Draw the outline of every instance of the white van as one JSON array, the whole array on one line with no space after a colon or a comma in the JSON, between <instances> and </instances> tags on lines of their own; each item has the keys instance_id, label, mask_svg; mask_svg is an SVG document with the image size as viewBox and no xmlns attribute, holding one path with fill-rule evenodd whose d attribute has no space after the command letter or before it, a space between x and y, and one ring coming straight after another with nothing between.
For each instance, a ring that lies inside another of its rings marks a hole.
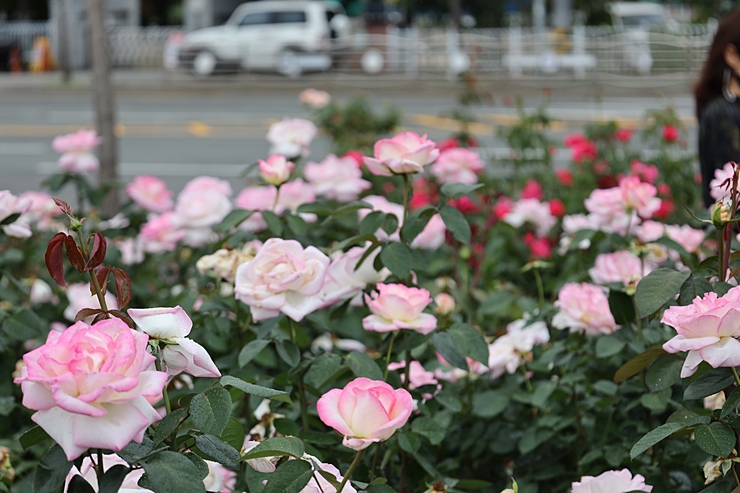
<instances>
[{"instance_id":1,"label":"white van","mask_svg":"<svg viewBox=\"0 0 740 493\"><path fill-rule=\"evenodd\" d=\"M251 70L275 70L289 77L296 77L306 70L324 70L330 68L332 63L331 49L349 35L350 23L340 3L306 0L266 0L246 3L239 6L224 25L197 30L187 34L180 50L180 65L189 69L197 76L209 76L222 67L234 67Z\"/></svg>"},{"instance_id":2,"label":"white van","mask_svg":"<svg viewBox=\"0 0 740 493\"><path fill-rule=\"evenodd\" d=\"M661 4L649 2L617 2L607 4L607 9L611 16L613 25L620 31L622 58L627 67L631 68L641 75L646 75L650 73L653 65L653 59L650 46L650 31L657 28L662 28L670 25L671 21L665 9Z\"/></svg>"}]
</instances>

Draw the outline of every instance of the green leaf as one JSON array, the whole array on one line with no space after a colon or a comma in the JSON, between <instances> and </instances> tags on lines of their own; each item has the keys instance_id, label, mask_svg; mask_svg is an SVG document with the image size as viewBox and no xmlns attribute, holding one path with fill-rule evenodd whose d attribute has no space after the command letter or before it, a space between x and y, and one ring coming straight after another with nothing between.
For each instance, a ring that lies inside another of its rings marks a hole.
<instances>
[{"instance_id":1,"label":"green leaf","mask_svg":"<svg viewBox=\"0 0 740 493\"><path fill-rule=\"evenodd\" d=\"M628 379L637 374L661 354L665 354L665 351L661 348L652 348L654 349L649 349L629 360L616 371L613 382L620 383Z\"/></svg>"},{"instance_id":2,"label":"green leaf","mask_svg":"<svg viewBox=\"0 0 740 493\"><path fill-rule=\"evenodd\" d=\"M380 211L374 211L365 216L361 222L359 226L359 234L362 235L374 234L380 228L383 223L385 219L385 213Z\"/></svg>"},{"instance_id":3,"label":"green leaf","mask_svg":"<svg viewBox=\"0 0 740 493\"><path fill-rule=\"evenodd\" d=\"M33 489L34 493L55 493L61 491L64 485L67 474L70 470L73 464L67 460L66 456L62 448L58 444L54 444L40 460L35 470L33 480Z\"/></svg>"},{"instance_id":4,"label":"green leaf","mask_svg":"<svg viewBox=\"0 0 740 493\"><path fill-rule=\"evenodd\" d=\"M237 463L240 459L240 453L237 449L226 443L219 438L209 434L195 435L195 441L196 445L201 452L213 460L228 467L236 467Z\"/></svg>"},{"instance_id":5,"label":"green leaf","mask_svg":"<svg viewBox=\"0 0 740 493\"><path fill-rule=\"evenodd\" d=\"M92 486L81 475L77 474L71 478L67 491L67 493L96 493Z\"/></svg>"},{"instance_id":6,"label":"green leaf","mask_svg":"<svg viewBox=\"0 0 740 493\"><path fill-rule=\"evenodd\" d=\"M118 493L121 486L126 476L127 476L131 469L121 464L117 464L109 468L104 474L100 486L99 493Z\"/></svg>"},{"instance_id":7,"label":"green leaf","mask_svg":"<svg viewBox=\"0 0 740 493\"><path fill-rule=\"evenodd\" d=\"M205 487L203 482L192 462L180 453L169 451L162 451L149 458L142 466L145 472L152 490L156 493L205 493Z\"/></svg>"},{"instance_id":8,"label":"green leaf","mask_svg":"<svg viewBox=\"0 0 740 493\"><path fill-rule=\"evenodd\" d=\"M689 384L684 393L684 400L701 399L707 396L714 394L732 385L734 381L734 377L729 368L716 368L704 374Z\"/></svg>"},{"instance_id":9,"label":"green leaf","mask_svg":"<svg viewBox=\"0 0 740 493\"><path fill-rule=\"evenodd\" d=\"M386 484L382 483L375 483L368 485L365 491L368 493L396 493L396 491L392 488Z\"/></svg>"},{"instance_id":10,"label":"green leaf","mask_svg":"<svg viewBox=\"0 0 740 493\"><path fill-rule=\"evenodd\" d=\"M650 273L641 280L637 287L635 295L635 301L640 318L644 318L652 314L661 308L679 292L681 287L691 274L689 271L681 271L681 272L666 268L658 268Z\"/></svg>"},{"instance_id":11,"label":"green leaf","mask_svg":"<svg viewBox=\"0 0 740 493\"><path fill-rule=\"evenodd\" d=\"M407 244L411 244L414 240L424 229L433 215L436 213L436 208L430 207L426 208L409 215L409 216L401 229L400 236Z\"/></svg>"},{"instance_id":12,"label":"green leaf","mask_svg":"<svg viewBox=\"0 0 740 493\"><path fill-rule=\"evenodd\" d=\"M296 210L297 213L313 213L319 215L327 215L331 214L332 210L331 208L324 204L318 203L309 203L305 204L301 204Z\"/></svg>"},{"instance_id":13,"label":"green leaf","mask_svg":"<svg viewBox=\"0 0 740 493\"><path fill-rule=\"evenodd\" d=\"M305 235L308 229L308 226L304 219L299 216L294 215L286 215L285 217L288 227L297 235Z\"/></svg>"},{"instance_id":14,"label":"green leaf","mask_svg":"<svg viewBox=\"0 0 740 493\"><path fill-rule=\"evenodd\" d=\"M305 378L308 383L319 389L325 386L330 380L342 367L342 360L340 356L333 354L327 354L318 357L314 360L309 369L305 374Z\"/></svg>"},{"instance_id":15,"label":"green leaf","mask_svg":"<svg viewBox=\"0 0 740 493\"><path fill-rule=\"evenodd\" d=\"M6 397L0 397L0 416L8 416L12 411L15 407L15 396L8 396Z\"/></svg>"},{"instance_id":16,"label":"green leaf","mask_svg":"<svg viewBox=\"0 0 740 493\"><path fill-rule=\"evenodd\" d=\"M452 337L448 332L434 332L432 335L432 341L436 349L449 364L467 371L469 369L465 357L456 346Z\"/></svg>"},{"instance_id":17,"label":"green leaf","mask_svg":"<svg viewBox=\"0 0 740 493\"><path fill-rule=\"evenodd\" d=\"M694 299L698 296L701 297L706 293L712 291L712 285L703 277L692 274L682 285L680 289L679 304L683 306L691 304Z\"/></svg>"},{"instance_id":18,"label":"green leaf","mask_svg":"<svg viewBox=\"0 0 740 493\"><path fill-rule=\"evenodd\" d=\"M654 243L660 244L675 251L680 255L689 255L685 248L677 242L666 236L657 239Z\"/></svg>"},{"instance_id":19,"label":"green leaf","mask_svg":"<svg viewBox=\"0 0 740 493\"><path fill-rule=\"evenodd\" d=\"M732 451L736 442L736 437L732 428L723 422L716 421L706 425L701 425L696 428L694 434L696 444L703 450L711 455L726 458Z\"/></svg>"},{"instance_id":20,"label":"green leaf","mask_svg":"<svg viewBox=\"0 0 740 493\"><path fill-rule=\"evenodd\" d=\"M608 358L622 351L626 343L614 336L602 336L597 339L595 350L596 358Z\"/></svg>"},{"instance_id":21,"label":"green leaf","mask_svg":"<svg viewBox=\"0 0 740 493\"><path fill-rule=\"evenodd\" d=\"M372 380L383 380L383 373L375 361L370 356L363 352L353 351L345 357L347 364L355 375L358 377L366 377Z\"/></svg>"},{"instance_id":22,"label":"green leaf","mask_svg":"<svg viewBox=\"0 0 740 493\"><path fill-rule=\"evenodd\" d=\"M207 463L198 455L191 451L188 451L183 454L193 465L195 469L197 475L203 480L208 476L209 472L209 467Z\"/></svg>"},{"instance_id":23,"label":"green leaf","mask_svg":"<svg viewBox=\"0 0 740 493\"><path fill-rule=\"evenodd\" d=\"M272 233L276 236L281 236L283 231L283 226L279 217L274 213L270 211L265 210L260 212L261 215L268 227L271 233Z\"/></svg>"},{"instance_id":24,"label":"green leaf","mask_svg":"<svg viewBox=\"0 0 740 493\"><path fill-rule=\"evenodd\" d=\"M460 412L463 408L462 404L459 399L449 392L441 391L435 396L435 400L441 404L448 409L454 412Z\"/></svg>"},{"instance_id":25,"label":"green leaf","mask_svg":"<svg viewBox=\"0 0 740 493\"><path fill-rule=\"evenodd\" d=\"M230 417L224 430L219 437L222 440L238 450L240 450L243 445L245 436L245 432L243 427L239 420L232 416Z\"/></svg>"},{"instance_id":26,"label":"green leaf","mask_svg":"<svg viewBox=\"0 0 740 493\"><path fill-rule=\"evenodd\" d=\"M331 214L332 217L337 217L351 213L357 211L361 209L373 209L372 205L366 202L360 201L356 201L341 206L335 209Z\"/></svg>"},{"instance_id":27,"label":"green leaf","mask_svg":"<svg viewBox=\"0 0 740 493\"><path fill-rule=\"evenodd\" d=\"M431 418L422 416L415 419L412 423L412 431L417 434L426 437L432 445L439 445L444 439L446 431L441 425Z\"/></svg>"},{"instance_id":28,"label":"green leaf","mask_svg":"<svg viewBox=\"0 0 740 493\"><path fill-rule=\"evenodd\" d=\"M231 414L232 403L230 393L223 387L213 388L195 396L192 400L190 406L190 414L195 427L207 434L219 435L223 432Z\"/></svg>"},{"instance_id":29,"label":"green leaf","mask_svg":"<svg viewBox=\"0 0 740 493\"><path fill-rule=\"evenodd\" d=\"M740 387L736 387L730 394L723 405L721 410L720 419L723 419L734 411L740 404Z\"/></svg>"},{"instance_id":30,"label":"green leaf","mask_svg":"<svg viewBox=\"0 0 740 493\"><path fill-rule=\"evenodd\" d=\"M397 231L399 222L395 214L390 213L386 214L382 225L382 229L386 234L391 235Z\"/></svg>"},{"instance_id":31,"label":"green leaf","mask_svg":"<svg viewBox=\"0 0 740 493\"><path fill-rule=\"evenodd\" d=\"M636 316L634 305L632 297L621 291L611 290L610 289L608 301L610 310L617 324L622 325L626 325L634 321Z\"/></svg>"},{"instance_id":32,"label":"green leaf","mask_svg":"<svg viewBox=\"0 0 740 493\"><path fill-rule=\"evenodd\" d=\"M668 389L680 380L680 376L683 360L673 355L666 354L658 357L650 366L645 375L645 382L648 388L652 392L657 392Z\"/></svg>"},{"instance_id":33,"label":"green leaf","mask_svg":"<svg viewBox=\"0 0 740 493\"><path fill-rule=\"evenodd\" d=\"M282 456L291 456L297 458L302 457L305 451L304 443L300 439L292 437L277 437L270 438L262 442L244 455L240 460L245 460L265 457Z\"/></svg>"},{"instance_id":34,"label":"green leaf","mask_svg":"<svg viewBox=\"0 0 740 493\"><path fill-rule=\"evenodd\" d=\"M476 479L463 479L458 482L455 486L456 489L473 490L478 490L490 487L491 483L487 481Z\"/></svg>"},{"instance_id":35,"label":"green leaf","mask_svg":"<svg viewBox=\"0 0 740 493\"><path fill-rule=\"evenodd\" d=\"M470 325L460 322L455 322L448 331L456 348L458 349L460 353L486 365L488 364L489 354L488 345L482 333Z\"/></svg>"},{"instance_id":36,"label":"green leaf","mask_svg":"<svg viewBox=\"0 0 740 493\"><path fill-rule=\"evenodd\" d=\"M643 394L640 399L640 403L646 408L656 412L661 412L665 409L672 394L672 390L668 388L659 392Z\"/></svg>"},{"instance_id":37,"label":"green leaf","mask_svg":"<svg viewBox=\"0 0 740 493\"><path fill-rule=\"evenodd\" d=\"M217 227L221 232L227 232L234 228L238 226L252 215L255 211L249 211L241 209L234 209L225 217Z\"/></svg>"},{"instance_id":38,"label":"green leaf","mask_svg":"<svg viewBox=\"0 0 740 493\"><path fill-rule=\"evenodd\" d=\"M706 488L701 490L700 493L730 493L734 490L735 482L724 478L716 481Z\"/></svg>"},{"instance_id":39,"label":"green leaf","mask_svg":"<svg viewBox=\"0 0 740 493\"><path fill-rule=\"evenodd\" d=\"M242 348L238 356L238 364L240 368L245 366L265 348L269 344L270 340L257 339L250 342Z\"/></svg>"},{"instance_id":40,"label":"green leaf","mask_svg":"<svg viewBox=\"0 0 740 493\"><path fill-rule=\"evenodd\" d=\"M21 215L21 213L14 213L5 217L4 219L0 220L0 226L3 226L11 224L17 220Z\"/></svg>"},{"instance_id":41,"label":"green leaf","mask_svg":"<svg viewBox=\"0 0 740 493\"><path fill-rule=\"evenodd\" d=\"M221 376L220 383L225 386L231 386L239 389L248 394L269 399L292 404L289 394L283 391L276 390L246 382L238 378L229 375Z\"/></svg>"},{"instance_id":42,"label":"green leaf","mask_svg":"<svg viewBox=\"0 0 740 493\"><path fill-rule=\"evenodd\" d=\"M640 455L648 449L677 431L683 428L683 425L679 423L666 423L651 431L642 437L632 448L630 452L630 458L633 459Z\"/></svg>"},{"instance_id":43,"label":"green leaf","mask_svg":"<svg viewBox=\"0 0 740 493\"><path fill-rule=\"evenodd\" d=\"M419 449L421 445L421 441L417 435L411 432L405 432L398 435L398 439L399 447L406 452L411 454L415 454Z\"/></svg>"},{"instance_id":44,"label":"green leaf","mask_svg":"<svg viewBox=\"0 0 740 493\"><path fill-rule=\"evenodd\" d=\"M448 205L440 207L439 212L447 228L455 239L466 245L470 243L471 236L471 232L469 224L464 215L457 209Z\"/></svg>"},{"instance_id":45,"label":"green leaf","mask_svg":"<svg viewBox=\"0 0 740 493\"><path fill-rule=\"evenodd\" d=\"M157 425L153 439L154 445L161 443L166 438L174 431L175 431L188 410L181 408L173 411L162 419Z\"/></svg>"},{"instance_id":46,"label":"green leaf","mask_svg":"<svg viewBox=\"0 0 740 493\"><path fill-rule=\"evenodd\" d=\"M332 251L336 251L343 250L349 247L359 245L364 246L366 242L371 242L376 243L378 240L374 234L364 234L362 235L354 236L337 243L333 246Z\"/></svg>"},{"instance_id":47,"label":"green leaf","mask_svg":"<svg viewBox=\"0 0 740 493\"><path fill-rule=\"evenodd\" d=\"M43 441L50 438L50 436L40 426L36 425L31 428L24 433L19 439L19 443L20 443L24 451L28 450L32 446L42 442Z\"/></svg>"},{"instance_id":48,"label":"green leaf","mask_svg":"<svg viewBox=\"0 0 740 493\"><path fill-rule=\"evenodd\" d=\"M412 261L411 252L407 246L399 242L390 242L381 248L380 258L384 266L388 268L391 272L400 278L404 279L408 277L410 272Z\"/></svg>"},{"instance_id":49,"label":"green leaf","mask_svg":"<svg viewBox=\"0 0 740 493\"><path fill-rule=\"evenodd\" d=\"M734 287L734 286L726 282L716 281L713 286L713 291L720 297L724 296L728 291Z\"/></svg>"},{"instance_id":50,"label":"green leaf","mask_svg":"<svg viewBox=\"0 0 740 493\"><path fill-rule=\"evenodd\" d=\"M283 418L274 419L273 424L277 432L284 436L299 436L301 428L299 424L289 419Z\"/></svg>"},{"instance_id":51,"label":"green leaf","mask_svg":"<svg viewBox=\"0 0 740 493\"><path fill-rule=\"evenodd\" d=\"M286 461L281 465L270 475L263 493L300 493L313 476L313 470L311 466L308 462L302 460Z\"/></svg>"},{"instance_id":52,"label":"green leaf","mask_svg":"<svg viewBox=\"0 0 740 493\"><path fill-rule=\"evenodd\" d=\"M505 410L509 403L509 396L502 391L496 390L487 390L473 395L472 413L477 416L484 418L492 418L498 415Z\"/></svg>"},{"instance_id":53,"label":"green leaf","mask_svg":"<svg viewBox=\"0 0 740 493\"><path fill-rule=\"evenodd\" d=\"M22 310L11 317L4 320L2 327L4 332L11 338L18 341L24 341L36 338L41 336L44 329L44 323L36 314L29 310Z\"/></svg>"},{"instance_id":54,"label":"green leaf","mask_svg":"<svg viewBox=\"0 0 740 493\"><path fill-rule=\"evenodd\" d=\"M449 199L456 199L466 195L484 186L482 183L471 185L460 183L445 183L440 189L440 193L445 197Z\"/></svg>"},{"instance_id":55,"label":"green leaf","mask_svg":"<svg viewBox=\"0 0 740 493\"><path fill-rule=\"evenodd\" d=\"M301 361L300 349L297 344L289 340L281 340L283 339L277 341L276 348L278 356L292 368L296 367Z\"/></svg>"}]
</instances>

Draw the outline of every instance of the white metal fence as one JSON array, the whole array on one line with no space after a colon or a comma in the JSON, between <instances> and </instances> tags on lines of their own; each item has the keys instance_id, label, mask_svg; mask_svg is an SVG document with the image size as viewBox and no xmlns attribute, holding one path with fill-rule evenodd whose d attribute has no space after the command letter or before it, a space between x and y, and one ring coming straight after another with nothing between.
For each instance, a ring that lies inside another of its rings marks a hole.
<instances>
[{"instance_id":1,"label":"white metal fence","mask_svg":"<svg viewBox=\"0 0 740 493\"><path fill-rule=\"evenodd\" d=\"M478 73L515 77L530 74L572 73L585 78L590 74L647 75L697 71L703 63L714 33L708 25L680 25L660 31L622 31L609 26L574 27L569 34L551 31L537 32L530 28L472 29L456 33L442 29L403 29L389 28L386 35L357 34L345 43L345 53L335 70L342 72L363 72L363 55L373 49L375 58L380 54L383 73L402 73L414 75L453 74L470 67ZM113 65L119 67L157 67L162 65L163 53L168 36L183 29L179 27L112 27L108 29ZM27 61L35 37L49 34L49 25L44 22L0 22L0 37L16 39Z\"/></svg>"}]
</instances>

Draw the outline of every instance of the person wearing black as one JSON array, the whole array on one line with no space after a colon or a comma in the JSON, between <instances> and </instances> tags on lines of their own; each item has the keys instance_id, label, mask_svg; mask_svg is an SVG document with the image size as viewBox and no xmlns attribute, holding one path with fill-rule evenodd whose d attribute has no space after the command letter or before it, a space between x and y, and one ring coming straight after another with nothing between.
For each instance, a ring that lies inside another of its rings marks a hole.
<instances>
[{"instance_id":1,"label":"person wearing black","mask_svg":"<svg viewBox=\"0 0 740 493\"><path fill-rule=\"evenodd\" d=\"M699 153L704 205L709 208L714 202L710 194L709 184L714 177L715 170L721 168L729 161L740 162L740 8L726 16L719 25L698 82L695 87L694 92L696 103L696 115L699 122Z\"/></svg>"}]
</instances>

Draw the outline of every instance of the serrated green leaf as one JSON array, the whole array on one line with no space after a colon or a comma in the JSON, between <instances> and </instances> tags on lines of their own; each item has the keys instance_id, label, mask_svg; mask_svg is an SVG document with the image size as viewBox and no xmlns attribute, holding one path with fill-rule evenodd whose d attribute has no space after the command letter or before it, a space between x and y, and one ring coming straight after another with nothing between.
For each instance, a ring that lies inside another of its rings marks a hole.
<instances>
[{"instance_id":1,"label":"serrated green leaf","mask_svg":"<svg viewBox=\"0 0 740 493\"><path fill-rule=\"evenodd\" d=\"M608 302L610 310L617 324L622 325L626 325L635 321L636 314L632 297L623 292L614 290L610 290L609 293Z\"/></svg>"},{"instance_id":2,"label":"serrated green leaf","mask_svg":"<svg viewBox=\"0 0 740 493\"><path fill-rule=\"evenodd\" d=\"M298 365L301 361L300 349L297 344L289 340L281 340L283 339L277 341L276 348L278 356L292 368Z\"/></svg>"},{"instance_id":3,"label":"serrated green leaf","mask_svg":"<svg viewBox=\"0 0 740 493\"><path fill-rule=\"evenodd\" d=\"M268 345L270 341L262 339L257 339L250 342L242 348L239 354L237 359L239 367L243 367L249 363L255 357Z\"/></svg>"},{"instance_id":4,"label":"serrated green leaf","mask_svg":"<svg viewBox=\"0 0 740 493\"><path fill-rule=\"evenodd\" d=\"M347 364L355 375L358 377L366 377L375 380L383 380L383 373L380 368L374 360L364 352L354 351L345 357Z\"/></svg>"},{"instance_id":5,"label":"serrated green leaf","mask_svg":"<svg viewBox=\"0 0 740 493\"><path fill-rule=\"evenodd\" d=\"M607 358L619 353L625 347L626 343L614 336L602 336L597 339L595 350L596 358Z\"/></svg>"},{"instance_id":6,"label":"serrated green leaf","mask_svg":"<svg viewBox=\"0 0 740 493\"><path fill-rule=\"evenodd\" d=\"M50 438L46 431L39 426L34 426L20 436L19 441L24 451L28 450L32 446L42 442L43 441Z\"/></svg>"},{"instance_id":7,"label":"serrated green leaf","mask_svg":"<svg viewBox=\"0 0 740 493\"><path fill-rule=\"evenodd\" d=\"M660 355L666 352L661 348L653 348L647 350L640 354L632 358L619 368L615 374L613 381L616 383L620 383L630 378L638 373Z\"/></svg>"},{"instance_id":8,"label":"serrated green leaf","mask_svg":"<svg viewBox=\"0 0 740 493\"><path fill-rule=\"evenodd\" d=\"M492 418L504 411L509 404L509 396L503 392L498 390L489 390L474 394L473 398L472 413L477 416L484 418Z\"/></svg>"},{"instance_id":9,"label":"serrated green leaf","mask_svg":"<svg viewBox=\"0 0 740 493\"><path fill-rule=\"evenodd\" d=\"M361 222L358 230L360 235L364 235L373 234L378 231L383 223L385 218L385 213L380 211L373 211L365 216Z\"/></svg>"},{"instance_id":10,"label":"serrated green leaf","mask_svg":"<svg viewBox=\"0 0 740 493\"><path fill-rule=\"evenodd\" d=\"M221 232L227 232L239 225L251 216L255 212L241 209L234 209L225 217L217 227Z\"/></svg>"},{"instance_id":11,"label":"serrated green leaf","mask_svg":"<svg viewBox=\"0 0 740 493\"><path fill-rule=\"evenodd\" d=\"M455 345L460 353L486 365L488 364L489 354L488 345L482 333L470 325L461 322L457 322L452 325L448 331Z\"/></svg>"},{"instance_id":12,"label":"serrated green leaf","mask_svg":"<svg viewBox=\"0 0 740 493\"><path fill-rule=\"evenodd\" d=\"M657 311L677 294L679 293L681 287L691 274L689 271L676 271L672 269L664 268L658 268L651 272L641 280L637 287L635 295L635 301L640 318L646 317Z\"/></svg>"},{"instance_id":13,"label":"serrated green leaf","mask_svg":"<svg viewBox=\"0 0 740 493\"><path fill-rule=\"evenodd\" d=\"M395 214L390 213L386 214L384 220L382 224L382 229L387 235L391 235L395 233L398 229L399 221Z\"/></svg>"},{"instance_id":14,"label":"serrated green leaf","mask_svg":"<svg viewBox=\"0 0 740 493\"><path fill-rule=\"evenodd\" d=\"M642 437L632 448L630 452L630 458L633 459L640 455L648 449L677 431L683 428L683 425L679 423L666 423L651 431Z\"/></svg>"},{"instance_id":15,"label":"serrated green leaf","mask_svg":"<svg viewBox=\"0 0 740 493\"><path fill-rule=\"evenodd\" d=\"M406 432L398 435L398 439L399 447L406 452L411 454L415 454L421 446L421 441L417 435L411 432Z\"/></svg>"},{"instance_id":16,"label":"serrated green leaf","mask_svg":"<svg viewBox=\"0 0 740 493\"><path fill-rule=\"evenodd\" d=\"M293 215L285 215L286 222L291 231L292 231L297 235L305 235L308 229L308 226L305 220L299 216Z\"/></svg>"},{"instance_id":17,"label":"serrated green leaf","mask_svg":"<svg viewBox=\"0 0 740 493\"><path fill-rule=\"evenodd\" d=\"M188 410L181 408L173 411L157 423L157 427L155 431L153 439L154 445L157 445L170 435L179 426L181 418L183 419Z\"/></svg>"},{"instance_id":18,"label":"serrated green leaf","mask_svg":"<svg viewBox=\"0 0 740 493\"><path fill-rule=\"evenodd\" d=\"M702 375L688 385L684 392L684 400L701 399L707 396L714 394L732 385L734 381L734 377L729 368L720 367L712 370Z\"/></svg>"},{"instance_id":19,"label":"serrated green leaf","mask_svg":"<svg viewBox=\"0 0 740 493\"><path fill-rule=\"evenodd\" d=\"M305 375L305 381L319 389L325 386L329 381L342 367L342 360L340 356L333 354L327 354L316 358Z\"/></svg>"},{"instance_id":20,"label":"serrated green leaf","mask_svg":"<svg viewBox=\"0 0 740 493\"><path fill-rule=\"evenodd\" d=\"M417 434L426 437L432 445L438 445L443 441L446 433L446 430L439 425L436 421L430 418L422 416L415 419L412 423L412 431Z\"/></svg>"},{"instance_id":21,"label":"serrated green leaf","mask_svg":"<svg viewBox=\"0 0 740 493\"><path fill-rule=\"evenodd\" d=\"M112 466L104 473L98 493L118 493L123 482L131 469L121 464L117 464Z\"/></svg>"},{"instance_id":22,"label":"serrated green leaf","mask_svg":"<svg viewBox=\"0 0 740 493\"><path fill-rule=\"evenodd\" d=\"M239 389L248 394L269 399L292 404L292 401L286 392L268 388L250 383L229 375L221 376L220 383L225 386L231 386Z\"/></svg>"},{"instance_id":23,"label":"serrated green leaf","mask_svg":"<svg viewBox=\"0 0 740 493\"><path fill-rule=\"evenodd\" d=\"M73 464L67 460L65 453L58 444L54 444L40 460L35 470L33 480L33 489L34 493L56 493L62 490L67 475Z\"/></svg>"},{"instance_id":24,"label":"serrated green leaf","mask_svg":"<svg viewBox=\"0 0 740 493\"><path fill-rule=\"evenodd\" d=\"M466 245L470 243L471 235L470 225L464 215L457 209L448 205L440 207L439 212L447 228L455 239Z\"/></svg>"},{"instance_id":25,"label":"serrated green leaf","mask_svg":"<svg viewBox=\"0 0 740 493\"><path fill-rule=\"evenodd\" d=\"M400 278L404 279L409 276L412 262L411 252L407 246L399 242L390 242L383 246L379 256L384 266L388 268L392 273Z\"/></svg>"},{"instance_id":26,"label":"serrated green leaf","mask_svg":"<svg viewBox=\"0 0 740 493\"><path fill-rule=\"evenodd\" d=\"M302 460L286 461L281 465L270 475L263 493L300 493L313 476L313 470L308 462Z\"/></svg>"},{"instance_id":27,"label":"serrated green leaf","mask_svg":"<svg viewBox=\"0 0 740 493\"><path fill-rule=\"evenodd\" d=\"M432 341L436 349L449 364L467 371L469 369L465 357L456 346L452 337L448 332L434 332L432 335Z\"/></svg>"},{"instance_id":28,"label":"serrated green leaf","mask_svg":"<svg viewBox=\"0 0 740 493\"><path fill-rule=\"evenodd\" d=\"M228 391L222 387L212 388L202 393L195 396L190 403L190 414L194 424L200 430L205 433L217 436L222 433L230 417L232 404L231 397Z\"/></svg>"},{"instance_id":29,"label":"serrated green leaf","mask_svg":"<svg viewBox=\"0 0 740 493\"><path fill-rule=\"evenodd\" d=\"M723 422L716 421L706 425L701 425L696 428L694 434L696 444L703 450L711 455L720 457L727 458L735 446L736 441L736 437L732 428Z\"/></svg>"},{"instance_id":30,"label":"serrated green leaf","mask_svg":"<svg viewBox=\"0 0 740 493\"><path fill-rule=\"evenodd\" d=\"M192 462L180 453L169 451L162 451L149 458L142 465L152 489L155 493L205 493L205 487L203 482Z\"/></svg>"},{"instance_id":31,"label":"serrated green leaf","mask_svg":"<svg viewBox=\"0 0 740 493\"><path fill-rule=\"evenodd\" d=\"M455 199L460 198L484 186L482 183L475 184L471 185L460 183L445 183L440 189L440 193L445 197L451 199Z\"/></svg>"},{"instance_id":32,"label":"serrated green leaf","mask_svg":"<svg viewBox=\"0 0 740 493\"><path fill-rule=\"evenodd\" d=\"M724 419L726 417L736 409L740 404L740 387L736 387L730 394L723 405L721 410L720 419Z\"/></svg>"},{"instance_id":33,"label":"serrated green leaf","mask_svg":"<svg viewBox=\"0 0 740 493\"><path fill-rule=\"evenodd\" d=\"M240 450L244 443L245 433L243 426L234 416L230 417L224 430L219 437L222 440L238 450Z\"/></svg>"},{"instance_id":34,"label":"serrated green leaf","mask_svg":"<svg viewBox=\"0 0 740 493\"><path fill-rule=\"evenodd\" d=\"M200 451L211 459L227 467L235 467L240 459L240 454L237 449L215 436L208 434L194 436L196 445Z\"/></svg>"},{"instance_id":35,"label":"serrated green leaf","mask_svg":"<svg viewBox=\"0 0 740 493\"><path fill-rule=\"evenodd\" d=\"M282 456L291 456L297 458L302 457L305 451L305 447L303 443L300 439L292 437L276 437L265 440L241 457L241 460L245 460L265 457Z\"/></svg>"},{"instance_id":36,"label":"serrated green leaf","mask_svg":"<svg viewBox=\"0 0 740 493\"><path fill-rule=\"evenodd\" d=\"M660 355L651 365L646 372L645 378L645 382L648 388L652 392L658 392L669 388L680 380L680 375L683 364L683 360L673 355Z\"/></svg>"},{"instance_id":37,"label":"serrated green leaf","mask_svg":"<svg viewBox=\"0 0 740 493\"><path fill-rule=\"evenodd\" d=\"M682 285L680 289L679 302L680 305L689 305L697 296L701 297L706 293L712 291L712 285L703 277L696 275L691 275Z\"/></svg>"},{"instance_id":38,"label":"serrated green leaf","mask_svg":"<svg viewBox=\"0 0 740 493\"><path fill-rule=\"evenodd\" d=\"M281 236L283 231L283 226L279 216L274 213L270 211L265 210L260 212L263 219L267 225L270 232L276 236Z\"/></svg>"}]
</instances>

